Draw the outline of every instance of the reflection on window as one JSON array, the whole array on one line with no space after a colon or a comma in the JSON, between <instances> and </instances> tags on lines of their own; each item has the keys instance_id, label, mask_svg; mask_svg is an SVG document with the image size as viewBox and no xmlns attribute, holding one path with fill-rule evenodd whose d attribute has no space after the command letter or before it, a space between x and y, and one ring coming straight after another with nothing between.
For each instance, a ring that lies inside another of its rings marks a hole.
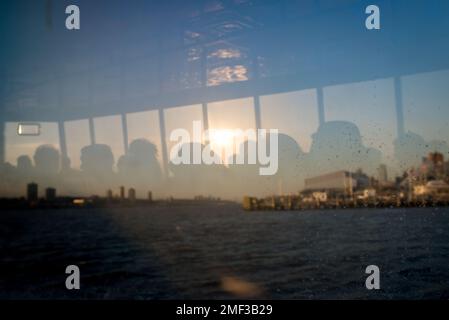
<instances>
[{"instance_id":1,"label":"reflection on window","mask_svg":"<svg viewBox=\"0 0 449 320\"><path fill-rule=\"evenodd\" d=\"M210 47L207 56L207 86L214 86L226 83L245 81L250 78L249 71L249 67L251 64L247 50L244 46L228 42L219 42Z\"/></svg>"},{"instance_id":2,"label":"reflection on window","mask_svg":"<svg viewBox=\"0 0 449 320\"><path fill-rule=\"evenodd\" d=\"M5 160L10 163L15 165L19 156L27 155L32 161L35 150L41 145L48 144L53 146L59 150L59 136L57 123L49 122L40 122L41 129L40 130L40 135L36 136L19 136L17 131L18 123L16 122L8 122L5 126Z\"/></svg>"},{"instance_id":3,"label":"reflection on window","mask_svg":"<svg viewBox=\"0 0 449 320\"><path fill-rule=\"evenodd\" d=\"M155 145L157 149L157 157L159 162L162 163L161 138L160 133L159 118L157 109L152 111L149 111L134 113L127 114L128 141L129 145L133 141L137 139L145 139L149 141Z\"/></svg>"},{"instance_id":4,"label":"reflection on window","mask_svg":"<svg viewBox=\"0 0 449 320\"><path fill-rule=\"evenodd\" d=\"M225 83L230 83L235 82L244 81L248 80L247 69L244 65L235 65L233 66L223 66L214 68L208 71L208 86L216 86Z\"/></svg>"},{"instance_id":5,"label":"reflection on window","mask_svg":"<svg viewBox=\"0 0 449 320\"><path fill-rule=\"evenodd\" d=\"M351 122L357 126L360 132L362 139L364 145L378 150L382 153L383 161L390 166L395 166L394 157L394 142L397 130L394 85L393 78L373 81L340 85L324 88L323 93L324 97L325 117L326 121L347 121Z\"/></svg>"},{"instance_id":6,"label":"reflection on window","mask_svg":"<svg viewBox=\"0 0 449 320\"><path fill-rule=\"evenodd\" d=\"M65 122L65 132L67 149L67 153L70 160L71 167L78 169L80 168L80 163L81 149L86 146L90 145L89 127L88 120L78 120L72 121Z\"/></svg>"},{"instance_id":7,"label":"reflection on window","mask_svg":"<svg viewBox=\"0 0 449 320\"><path fill-rule=\"evenodd\" d=\"M303 152L308 152L310 148L312 134L318 129L318 114L316 92L315 90L306 90L304 91L299 91L260 97L262 127L268 129L278 129L280 133L286 134L296 140Z\"/></svg>"}]
</instances>

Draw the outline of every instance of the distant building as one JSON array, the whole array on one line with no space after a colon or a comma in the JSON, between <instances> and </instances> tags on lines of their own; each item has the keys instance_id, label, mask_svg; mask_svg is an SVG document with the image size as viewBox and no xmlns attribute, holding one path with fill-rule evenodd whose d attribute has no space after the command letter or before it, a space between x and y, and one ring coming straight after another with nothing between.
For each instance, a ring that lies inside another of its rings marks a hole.
<instances>
[{"instance_id":1,"label":"distant building","mask_svg":"<svg viewBox=\"0 0 449 320\"><path fill-rule=\"evenodd\" d=\"M305 179L305 190L317 191L334 190L346 192L351 193L354 188L357 187L357 181L352 176L352 174L346 171L339 171L327 174Z\"/></svg>"},{"instance_id":2,"label":"distant building","mask_svg":"<svg viewBox=\"0 0 449 320\"><path fill-rule=\"evenodd\" d=\"M357 199L364 200L370 199L374 199L376 197L377 193L375 189L373 188L368 188L358 192L357 197Z\"/></svg>"},{"instance_id":3,"label":"distant building","mask_svg":"<svg viewBox=\"0 0 449 320\"><path fill-rule=\"evenodd\" d=\"M130 188L128 191L128 199L131 201L135 201L136 199L136 190L134 188Z\"/></svg>"},{"instance_id":4,"label":"distant building","mask_svg":"<svg viewBox=\"0 0 449 320\"><path fill-rule=\"evenodd\" d=\"M316 191L312 193L312 196L314 200L320 202L324 203L327 202L328 198L328 196L326 192L322 192Z\"/></svg>"},{"instance_id":5,"label":"distant building","mask_svg":"<svg viewBox=\"0 0 449 320\"><path fill-rule=\"evenodd\" d=\"M38 185L35 183L29 183L27 186L27 200L30 202L34 202L38 200Z\"/></svg>"},{"instance_id":6,"label":"distant building","mask_svg":"<svg viewBox=\"0 0 449 320\"><path fill-rule=\"evenodd\" d=\"M257 198L246 196L243 199L243 203L242 203L244 211L245 210L253 210L258 208L258 202Z\"/></svg>"},{"instance_id":7,"label":"distant building","mask_svg":"<svg viewBox=\"0 0 449 320\"><path fill-rule=\"evenodd\" d=\"M384 184L388 181L387 166L385 164L381 164L377 170L378 176L378 180L380 184Z\"/></svg>"},{"instance_id":8,"label":"distant building","mask_svg":"<svg viewBox=\"0 0 449 320\"><path fill-rule=\"evenodd\" d=\"M120 199L123 200L125 199L125 188L126 187L122 186L120 188Z\"/></svg>"},{"instance_id":9,"label":"distant building","mask_svg":"<svg viewBox=\"0 0 449 320\"><path fill-rule=\"evenodd\" d=\"M427 196L429 196L439 198L443 198L447 200L449 200L449 186L446 182L439 180L433 180L435 181L430 181L423 185L420 185L414 186L413 191L414 195L418 197Z\"/></svg>"},{"instance_id":10,"label":"distant building","mask_svg":"<svg viewBox=\"0 0 449 320\"><path fill-rule=\"evenodd\" d=\"M110 188L108 191L107 189L107 193L106 195L108 200L112 200L113 198L113 192Z\"/></svg>"},{"instance_id":11,"label":"distant building","mask_svg":"<svg viewBox=\"0 0 449 320\"><path fill-rule=\"evenodd\" d=\"M151 202L153 201L152 193L150 190L148 193L148 201Z\"/></svg>"},{"instance_id":12,"label":"distant building","mask_svg":"<svg viewBox=\"0 0 449 320\"><path fill-rule=\"evenodd\" d=\"M419 178L424 181L439 179L444 179L446 171L444 159L444 155L438 152L432 152L434 153L429 153L427 157L424 157L418 171L419 171Z\"/></svg>"},{"instance_id":13,"label":"distant building","mask_svg":"<svg viewBox=\"0 0 449 320\"><path fill-rule=\"evenodd\" d=\"M45 192L47 202L48 201L54 201L56 198L56 189L54 188L48 187L50 188L47 188Z\"/></svg>"},{"instance_id":14,"label":"distant building","mask_svg":"<svg viewBox=\"0 0 449 320\"><path fill-rule=\"evenodd\" d=\"M352 173L350 173L351 177L356 181L356 185L353 185L353 189L354 188L362 189L370 187L372 183L372 179L366 174L361 170L363 169L358 169L356 172Z\"/></svg>"},{"instance_id":15,"label":"distant building","mask_svg":"<svg viewBox=\"0 0 449 320\"><path fill-rule=\"evenodd\" d=\"M444 158L443 154L442 154L438 152L432 152L434 153L429 153L427 159L436 166L441 165L444 163Z\"/></svg>"}]
</instances>

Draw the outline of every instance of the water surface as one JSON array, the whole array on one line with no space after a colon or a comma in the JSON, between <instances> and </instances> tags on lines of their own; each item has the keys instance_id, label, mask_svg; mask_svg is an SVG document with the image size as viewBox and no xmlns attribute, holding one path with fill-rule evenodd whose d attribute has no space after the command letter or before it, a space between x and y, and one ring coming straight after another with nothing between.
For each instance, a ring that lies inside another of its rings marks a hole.
<instances>
[{"instance_id":1,"label":"water surface","mask_svg":"<svg viewBox=\"0 0 449 320\"><path fill-rule=\"evenodd\" d=\"M293 212L244 212L237 204L208 204L168 207L61 210L0 212L0 299L181 299L200 298L204 299L248 297L282 299L449 299L449 208L386 209L359 209ZM381 271L381 291L368 291L365 287L365 267L372 264L379 266ZM79 265L81 272L81 290L65 290L65 267L71 264Z\"/></svg>"}]
</instances>

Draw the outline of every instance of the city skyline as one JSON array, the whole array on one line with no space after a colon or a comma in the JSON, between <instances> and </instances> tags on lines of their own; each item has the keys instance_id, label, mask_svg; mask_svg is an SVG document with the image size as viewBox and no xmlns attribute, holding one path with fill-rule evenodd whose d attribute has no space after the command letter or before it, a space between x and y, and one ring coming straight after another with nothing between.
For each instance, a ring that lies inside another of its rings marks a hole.
<instances>
[{"instance_id":1,"label":"city skyline","mask_svg":"<svg viewBox=\"0 0 449 320\"><path fill-rule=\"evenodd\" d=\"M114 159L110 148L106 145L93 145L84 147L82 151L83 164L80 170L61 166L62 159L56 149L48 145L41 145L34 154L35 167L28 156L18 157L18 167L7 176L5 182L14 177L17 188L10 187L10 191L15 190L6 197L21 196L20 188L26 185L30 186L31 181L39 181L48 192L50 188L52 194L56 194L56 185L64 196L83 196L102 195L101 188L107 188L119 185L123 188L123 184L132 189L136 198L136 186L139 191L137 198L147 197L147 191L155 190L158 198L177 197L181 194L178 185L190 188L193 192L186 197L204 196L215 196L235 200L243 195L252 194L261 196L272 195L295 194L308 189L307 180L335 172L332 168L332 161L321 168L318 159L329 155L324 152L318 158L312 153L296 153L294 141L289 136L281 135L279 160L281 166L273 177L264 177L259 175L254 165L233 163L216 165L196 164L182 164L178 167L172 163L170 167L170 177L164 178L156 157L157 151L156 147L148 141L141 139L131 142L130 153L118 159L118 172L113 172ZM419 176L431 170L438 164L440 173L430 179L439 179L448 181L449 163L444 154L429 149L426 156L421 156L419 165L406 168L401 175L392 174L386 165L380 162L368 176L373 178L376 184L399 187L400 182L410 176ZM301 174L301 169L292 172L291 161L310 169L308 175ZM68 192L66 181L72 179L72 191L84 186L84 192ZM248 157L248 143L243 143L241 147L245 155L243 159ZM351 172L363 172L363 166L359 165ZM207 180L209 175L221 179L221 181ZM258 184L263 184L269 188L262 192ZM196 192L197 182L205 188ZM426 183L428 179L419 178L417 181ZM184 145L193 151L193 144ZM255 183L248 183L247 179L255 179ZM350 171L343 165L339 170ZM95 180L96 187L89 186ZM305 183L298 182L297 178L302 179ZM122 189L120 198L125 197ZM237 186L244 181L244 187ZM229 193L229 189L234 189L234 193ZM362 164L365 158L361 157ZM217 185L221 188L214 189ZM293 175L294 179L288 179Z\"/></svg>"}]
</instances>

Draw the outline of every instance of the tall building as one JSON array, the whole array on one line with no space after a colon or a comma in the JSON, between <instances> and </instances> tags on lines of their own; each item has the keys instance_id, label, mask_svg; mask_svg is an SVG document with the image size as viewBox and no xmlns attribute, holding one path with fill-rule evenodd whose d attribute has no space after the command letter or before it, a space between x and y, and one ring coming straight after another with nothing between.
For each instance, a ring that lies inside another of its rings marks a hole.
<instances>
[{"instance_id":1,"label":"tall building","mask_svg":"<svg viewBox=\"0 0 449 320\"><path fill-rule=\"evenodd\" d=\"M112 200L113 198L113 192L110 188L109 190L108 188L107 193L106 195L108 200Z\"/></svg>"},{"instance_id":2,"label":"tall building","mask_svg":"<svg viewBox=\"0 0 449 320\"><path fill-rule=\"evenodd\" d=\"M148 193L148 201L151 202L153 201L152 193L150 190Z\"/></svg>"},{"instance_id":3,"label":"tall building","mask_svg":"<svg viewBox=\"0 0 449 320\"><path fill-rule=\"evenodd\" d=\"M130 188L128 191L128 199L131 201L135 201L136 199L136 190L134 188Z\"/></svg>"},{"instance_id":4,"label":"tall building","mask_svg":"<svg viewBox=\"0 0 449 320\"><path fill-rule=\"evenodd\" d=\"M428 154L428 156L422 159L422 163L419 169L419 174L421 179L425 181L437 179L443 179L446 173L444 159L444 155L438 152L433 152Z\"/></svg>"},{"instance_id":5,"label":"tall building","mask_svg":"<svg viewBox=\"0 0 449 320\"><path fill-rule=\"evenodd\" d=\"M120 199L123 200L125 199L125 188L124 186L120 186Z\"/></svg>"},{"instance_id":6,"label":"tall building","mask_svg":"<svg viewBox=\"0 0 449 320\"><path fill-rule=\"evenodd\" d=\"M428 160L436 166L441 165L444 163L444 158L443 154L442 154L438 152L428 153Z\"/></svg>"},{"instance_id":7,"label":"tall building","mask_svg":"<svg viewBox=\"0 0 449 320\"><path fill-rule=\"evenodd\" d=\"M48 201L54 201L56 198L56 189L54 188L48 187L50 188L47 188L45 192L47 202Z\"/></svg>"},{"instance_id":8,"label":"tall building","mask_svg":"<svg viewBox=\"0 0 449 320\"><path fill-rule=\"evenodd\" d=\"M29 183L27 186L27 199L29 202L33 202L38 200L38 185L35 183Z\"/></svg>"},{"instance_id":9,"label":"tall building","mask_svg":"<svg viewBox=\"0 0 449 320\"><path fill-rule=\"evenodd\" d=\"M379 183L384 183L388 181L387 166L384 164L380 164L379 168L377 170Z\"/></svg>"}]
</instances>

